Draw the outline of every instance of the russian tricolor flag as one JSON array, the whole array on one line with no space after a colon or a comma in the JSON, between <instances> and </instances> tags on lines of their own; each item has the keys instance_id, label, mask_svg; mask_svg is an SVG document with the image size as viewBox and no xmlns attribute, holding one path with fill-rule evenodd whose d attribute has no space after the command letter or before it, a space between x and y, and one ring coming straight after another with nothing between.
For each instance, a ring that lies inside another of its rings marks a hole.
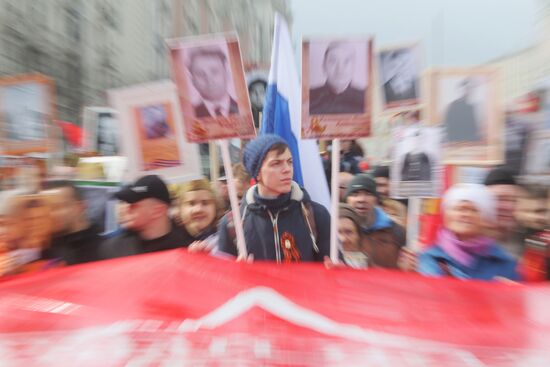
<instances>
[{"instance_id":1,"label":"russian tricolor flag","mask_svg":"<svg viewBox=\"0 0 550 367\"><path fill-rule=\"evenodd\" d=\"M304 140L300 139L301 133L300 109L301 101L300 86L288 27L284 19L280 14L276 14L274 32L271 61L271 67L269 75L267 92L262 117L262 123L260 134L271 133L279 135L287 141L293 156L294 168L294 180L306 189L313 200L323 205L330 211L330 196L319 152L315 140Z\"/></svg>"}]
</instances>

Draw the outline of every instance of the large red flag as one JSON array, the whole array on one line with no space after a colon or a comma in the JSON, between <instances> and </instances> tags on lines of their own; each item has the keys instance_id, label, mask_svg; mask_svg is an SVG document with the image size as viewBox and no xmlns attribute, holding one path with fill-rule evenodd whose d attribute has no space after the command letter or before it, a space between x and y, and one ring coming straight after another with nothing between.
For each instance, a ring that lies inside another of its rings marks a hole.
<instances>
[{"instance_id":1,"label":"large red flag","mask_svg":"<svg viewBox=\"0 0 550 367\"><path fill-rule=\"evenodd\" d=\"M200 366L204 365L251 366L266 365L337 366L550 366L550 287L425 278L418 275L381 270L325 269L319 264L298 264L278 265L271 263L243 264L175 250L59 269L3 280L0 284L0 365L29 366L71 365L76 366Z\"/></svg>"}]
</instances>

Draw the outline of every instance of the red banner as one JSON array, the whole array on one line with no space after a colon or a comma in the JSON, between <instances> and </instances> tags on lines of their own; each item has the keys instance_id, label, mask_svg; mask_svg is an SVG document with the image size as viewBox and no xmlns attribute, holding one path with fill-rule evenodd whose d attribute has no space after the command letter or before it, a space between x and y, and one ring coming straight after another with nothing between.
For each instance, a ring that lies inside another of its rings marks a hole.
<instances>
[{"instance_id":1,"label":"red banner","mask_svg":"<svg viewBox=\"0 0 550 367\"><path fill-rule=\"evenodd\" d=\"M164 366L241 365L361 366L550 366L550 287L426 278L417 275L381 270L325 269L319 264L298 264L278 265L270 263L241 264L178 250L77 266L3 280L0 288L0 365L29 366L71 365L80 366Z\"/></svg>"}]
</instances>

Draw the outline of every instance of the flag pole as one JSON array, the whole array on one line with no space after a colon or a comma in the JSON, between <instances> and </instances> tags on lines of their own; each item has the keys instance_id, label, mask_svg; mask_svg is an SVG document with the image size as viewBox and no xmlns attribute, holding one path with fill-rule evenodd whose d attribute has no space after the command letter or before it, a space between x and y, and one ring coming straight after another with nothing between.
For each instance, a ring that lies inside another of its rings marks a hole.
<instances>
[{"instance_id":1,"label":"flag pole","mask_svg":"<svg viewBox=\"0 0 550 367\"><path fill-rule=\"evenodd\" d=\"M247 258L247 253L243 227L241 219L239 205L231 163L228 141L227 139L222 139L217 141L221 149L223 163L227 180L227 184L231 208L233 220L236 236L238 253L240 258L244 260Z\"/></svg>"},{"instance_id":2,"label":"flag pole","mask_svg":"<svg viewBox=\"0 0 550 367\"><path fill-rule=\"evenodd\" d=\"M339 182L340 160L340 139L334 139L332 144L331 183L331 216L330 239L330 255L331 261L335 264L339 262L338 253L338 237L339 205Z\"/></svg>"}]
</instances>

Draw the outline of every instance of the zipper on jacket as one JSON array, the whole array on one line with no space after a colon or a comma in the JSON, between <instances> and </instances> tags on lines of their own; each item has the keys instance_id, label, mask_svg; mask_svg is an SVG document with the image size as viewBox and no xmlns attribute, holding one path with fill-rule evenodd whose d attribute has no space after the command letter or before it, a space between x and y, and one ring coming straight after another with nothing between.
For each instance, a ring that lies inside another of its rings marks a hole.
<instances>
[{"instance_id":1,"label":"zipper on jacket","mask_svg":"<svg viewBox=\"0 0 550 367\"><path fill-rule=\"evenodd\" d=\"M274 217L270 210L267 210L268 213L270 217L272 224L274 236L275 246L276 262L279 263L281 262L281 256L279 242L278 220L279 213L278 211Z\"/></svg>"}]
</instances>

